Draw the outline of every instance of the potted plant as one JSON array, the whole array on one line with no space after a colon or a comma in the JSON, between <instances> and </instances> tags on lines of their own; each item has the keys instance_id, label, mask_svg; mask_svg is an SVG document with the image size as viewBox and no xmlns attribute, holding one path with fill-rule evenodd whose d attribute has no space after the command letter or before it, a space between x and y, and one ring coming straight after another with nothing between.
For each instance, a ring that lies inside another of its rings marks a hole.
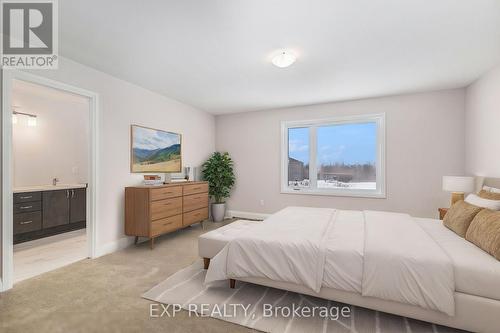
<instances>
[{"instance_id":1,"label":"potted plant","mask_svg":"<svg viewBox=\"0 0 500 333\"><path fill-rule=\"evenodd\" d=\"M202 172L204 180L208 181L209 185L209 194L213 201L211 208L213 221L216 222L220 222L224 219L226 207L225 203L225 199L229 197L231 188L233 187L235 180L233 169L233 162L228 153L215 152L202 166Z\"/></svg>"}]
</instances>

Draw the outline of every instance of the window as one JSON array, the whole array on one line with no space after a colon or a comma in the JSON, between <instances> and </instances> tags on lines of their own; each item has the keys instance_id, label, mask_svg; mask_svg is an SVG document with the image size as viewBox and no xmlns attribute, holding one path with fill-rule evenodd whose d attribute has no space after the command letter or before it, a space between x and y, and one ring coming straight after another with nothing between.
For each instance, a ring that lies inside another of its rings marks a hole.
<instances>
[{"instance_id":1,"label":"window","mask_svg":"<svg viewBox=\"0 0 500 333\"><path fill-rule=\"evenodd\" d=\"M316 194L373 197L385 197L385 174L384 163L385 141L385 114L347 117L308 121L296 121L282 122L282 193Z\"/></svg>"}]
</instances>

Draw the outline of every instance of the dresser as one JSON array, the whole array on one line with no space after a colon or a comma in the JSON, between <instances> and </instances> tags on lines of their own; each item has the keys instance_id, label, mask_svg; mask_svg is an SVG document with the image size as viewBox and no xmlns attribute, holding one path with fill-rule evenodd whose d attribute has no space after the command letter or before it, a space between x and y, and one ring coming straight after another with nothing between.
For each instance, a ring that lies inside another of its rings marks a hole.
<instances>
[{"instance_id":1,"label":"dresser","mask_svg":"<svg viewBox=\"0 0 500 333\"><path fill-rule=\"evenodd\" d=\"M158 186L138 186L125 188L125 234L129 236L135 236L135 243L137 243L139 237L146 237L150 239L151 249L154 249L154 242L155 238L163 234L169 233L196 223L201 223L208 218L208 207L209 199L207 182L183 182L181 183L174 183Z\"/></svg>"}]
</instances>

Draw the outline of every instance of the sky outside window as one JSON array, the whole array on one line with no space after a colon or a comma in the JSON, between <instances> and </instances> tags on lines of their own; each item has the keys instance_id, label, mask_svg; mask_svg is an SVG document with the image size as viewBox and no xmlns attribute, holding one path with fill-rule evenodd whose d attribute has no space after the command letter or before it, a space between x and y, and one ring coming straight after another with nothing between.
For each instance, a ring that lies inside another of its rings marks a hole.
<instances>
[{"instance_id":1,"label":"sky outside window","mask_svg":"<svg viewBox=\"0 0 500 333\"><path fill-rule=\"evenodd\" d=\"M291 128L288 130L289 140L288 139L289 147L289 157L300 161L305 164L309 164L309 128Z\"/></svg>"},{"instance_id":2,"label":"sky outside window","mask_svg":"<svg viewBox=\"0 0 500 333\"><path fill-rule=\"evenodd\" d=\"M317 162L318 166L322 165L341 164L351 165L362 164L375 164L376 161L377 129L376 123L356 123L354 124L346 124L326 126L321 126L317 128Z\"/></svg>"}]
</instances>

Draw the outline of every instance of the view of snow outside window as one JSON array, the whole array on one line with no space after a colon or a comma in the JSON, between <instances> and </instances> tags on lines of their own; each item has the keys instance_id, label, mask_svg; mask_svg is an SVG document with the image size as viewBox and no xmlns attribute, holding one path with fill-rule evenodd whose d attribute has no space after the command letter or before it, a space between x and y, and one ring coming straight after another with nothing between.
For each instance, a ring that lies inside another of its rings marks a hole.
<instances>
[{"instance_id":1,"label":"view of snow outside window","mask_svg":"<svg viewBox=\"0 0 500 333\"><path fill-rule=\"evenodd\" d=\"M348 189L375 190L376 186L377 126L375 122L340 124L316 127L316 151L311 155L309 137L310 128L306 127L288 129L288 183L291 187L306 188L310 187L309 174L309 165L310 158L316 158L317 189Z\"/></svg>"}]
</instances>

